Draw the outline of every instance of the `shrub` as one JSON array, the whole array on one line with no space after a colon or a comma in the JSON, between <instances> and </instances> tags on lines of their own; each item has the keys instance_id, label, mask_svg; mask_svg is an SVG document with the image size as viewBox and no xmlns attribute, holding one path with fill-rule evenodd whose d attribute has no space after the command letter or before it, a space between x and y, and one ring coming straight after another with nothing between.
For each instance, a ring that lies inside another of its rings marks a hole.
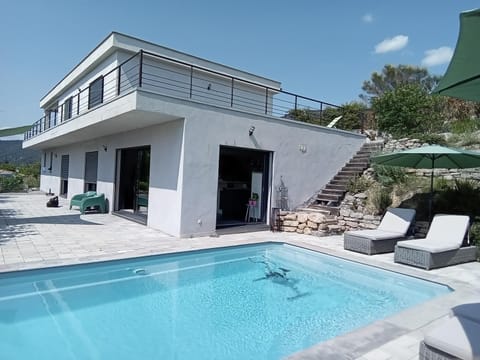
<instances>
[{"instance_id":1,"label":"shrub","mask_svg":"<svg viewBox=\"0 0 480 360\"><path fill-rule=\"evenodd\" d=\"M349 182L347 186L347 190L352 193L359 193L367 191L371 186L372 185L372 181L367 178L363 176L355 176L349 180Z\"/></svg>"},{"instance_id":2,"label":"shrub","mask_svg":"<svg viewBox=\"0 0 480 360\"><path fill-rule=\"evenodd\" d=\"M379 165L374 165L373 167L375 176L379 183L385 186L390 186L394 184L404 183L407 179L407 174L405 169L400 167L389 166Z\"/></svg>"},{"instance_id":3,"label":"shrub","mask_svg":"<svg viewBox=\"0 0 480 360\"><path fill-rule=\"evenodd\" d=\"M413 134L409 137L414 138L415 138L419 140L424 143L427 143L431 145L437 145L446 146L447 142L444 136L438 134L422 133L415 133L417 134Z\"/></svg>"},{"instance_id":4,"label":"shrub","mask_svg":"<svg viewBox=\"0 0 480 360\"><path fill-rule=\"evenodd\" d=\"M12 176L4 176L0 177L0 192L10 192L23 191L24 189L23 177L18 175L14 175Z\"/></svg>"},{"instance_id":5,"label":"shrub","mask_svg":"<svg viewBox=\"0 0 480 360\"><path fill-rule=\"evenodd\" d=\"M435 213L444 213L469 215L471 219L480 216L480 208L478 205L480 202L480 186L478 182L474 180L455 180L453 185L443 191L438 192L435 197L434 208Z\"/></svg>"},{"instance_id":6,"label":"shrub","mask_svg":"<svg viewBox=\"0 0 480 360\"><path fill-rule=\"evenodd\" d=\"M458 120L451 123L451 132L455 134L459 134L470 133L476 131L480 129L480 119L472 118L468 118L466 119Z\"/></svg>"},{"instance_id":7,"label":"shrub","mask_svg":"<svg viewBox=\"0 0 480 360\"><path fill-rule=\"evenodd\" d=\"M369 206L375 214L383 214L388 207L392 204L391 189L387 187L377 186L373 186L369 191L368 202L369 200Z\"/></svg>"}]
</instances>

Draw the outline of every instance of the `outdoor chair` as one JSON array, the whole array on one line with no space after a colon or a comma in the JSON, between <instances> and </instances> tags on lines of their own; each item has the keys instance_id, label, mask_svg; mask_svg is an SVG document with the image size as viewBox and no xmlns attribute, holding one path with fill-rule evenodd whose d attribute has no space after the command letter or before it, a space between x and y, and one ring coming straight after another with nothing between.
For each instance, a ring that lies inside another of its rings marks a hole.
<instances>
[{"instance_id":1,"label":"outdoor chair","mask_svg":"<svg viewBox=\"0 0 480 360\"><path fill-rule=\"evenodd\" d=\"M81 203L85 198L95 196L97 193L94 191L88 191L88 192L80 194L77 194L72 197L70 201L70 209L72 209L72 206L80 206Z\"/></svg>"},{"instance_id":2,"label":"outdoor chair","mask_svg":"<svg viewBox=\"0 0 480 360\"><path fill-rule=\"evenodd\" d=\"M349 231L344 233L344 249L371 255L380 253L393 252L394 248L398 241L405 240L408 231L415 217L416 212L414 209L394 208L388 208L378 228L374 230L367 230Z\"/></svg>"},{"instance_id":3,"label":"outdoor chair","mask_svg":"<svg viewBox=\"0 0 480 360\"><path fill-rule=\"evenodd\" d=\"M432 222L425 239L408 240L400 242L396 245L395 250L394 261L396 262L423 268L428 270L466 262L475 261L477 250L475 246L462 246L469 227L469 217L462 215L436 215Z\"/></svg>"},{"instance_id":4,"label":"outdoor chair","mask_svg":"<svg viewBox=\"0 0 480 360\"><path fill-rule=\"evenodd\" d=\"M84 214L87 209L92 208L98 208L98 209L101 213L105 213L106 211L106 202L105 197L103 193L99 194L95 193L93 195L89 193L89 196L84 196L80 201L78 197L75 201L78 202L73 204L75 206L79 206L79 207L81 214ZM76 194L74 197L77 196ZM83 195L85 194L80 194Z\"/></svg>"},{"instance_id":5,"label":"outdoor chair","mask_svg":"<svg viewBox=\"0 0 480 360\"><path fill-rule=\"evenodd\" d=\"M480 302L473 302L460 305L452 308L450 317L445 321L425 334L424 340L420 343L420 350L419 357L421 360L442 359L480 359Z\"/></svg>"}]
</instances>

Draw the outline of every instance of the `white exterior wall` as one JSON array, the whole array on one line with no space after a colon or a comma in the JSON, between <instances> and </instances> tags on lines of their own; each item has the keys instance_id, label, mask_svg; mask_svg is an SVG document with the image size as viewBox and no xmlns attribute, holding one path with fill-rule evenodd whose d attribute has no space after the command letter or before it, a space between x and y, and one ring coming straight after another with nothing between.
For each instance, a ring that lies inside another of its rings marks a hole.
<instances>
[{"instance_id":1,"label":"white exterior wall","mask_svg":"<svg viewBox=\"0 0 480 360\"><path fill-rule=\"evenodd\" d=\"M330 180L363 144L365 138L356 134L283 119L244 113L227 109L184 101L143 92L139 92L137 103L138 108L166 114L175 114L185 119L183 167L183 186L181 212L181 237L212 234L215 230L216 221L219 149L222 145L261 150L273 152L272 175L271 188L277 188L280 184L280 176L288 188L290 206L294 207L304 202ZM254 135L250 137L248 133L251 126L255 126ZM275 206L275 198L270 200L268 208ZM306 149L305 153L300 151L301 147ZM277 194L272 190L273 198Z\"/></svg>"},{"instance_id":2,"label":"white exterior wall","mask_svg":"<svg viewBox=\"0 0 480 360\"><path fill-rule=\"evenodd\" d=\"M70 158L69 169L68 198L84 192L85 152L98 151L97 193L104 193L109 205L110 212L114 209L116 156L116 149L151 145L149 204L148 226L159 229L169 234L176 235L180 233L182 181L183 169L182 165L183 149L183 119L162 124L116 135L94 139L90 141L47 150L58 154L53 159L52 173L42 172L41 177L41 190L46 192L50 189L57 195L60 191L60 171L61 155L68 154ZM103 151L105 145L108 151Z\"/></svg>"}]
</instances>

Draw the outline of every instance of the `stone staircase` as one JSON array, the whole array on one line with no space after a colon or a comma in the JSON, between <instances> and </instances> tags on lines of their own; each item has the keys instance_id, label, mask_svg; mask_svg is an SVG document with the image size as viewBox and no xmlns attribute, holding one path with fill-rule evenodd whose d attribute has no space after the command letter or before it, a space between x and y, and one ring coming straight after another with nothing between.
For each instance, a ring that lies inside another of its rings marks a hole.
<instances>
[{"instance_id":1,"label":"stone staircase","mask_svg":"<svg viewBox=\"0 0 480 360\"><path fill-rule=\"evenodd\" d=\"M369 165L369 159L372 153L380 151L383 146L383 142L370 142L364 144L362 147L342 169L326 184L324 188L317 193L307 204L307 206L297 210L317 211L326 215L338 215L340 202L342 201L346 192L349 181L356 176L360 176Z\"/></svg>"}]
</instances>

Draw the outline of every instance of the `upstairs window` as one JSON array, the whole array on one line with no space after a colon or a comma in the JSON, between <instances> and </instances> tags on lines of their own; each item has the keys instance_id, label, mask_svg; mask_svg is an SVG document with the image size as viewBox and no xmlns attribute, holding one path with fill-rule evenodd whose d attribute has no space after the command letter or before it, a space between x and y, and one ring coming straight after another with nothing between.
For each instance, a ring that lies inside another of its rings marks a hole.
<instances>
[{"instance_id":1,"label":"upstairs window","mask_svg":"<svg viewBox=\"0 0 480 360\"><path fill-rule=\"evenodd\" d=\"M72 116L72 111L73 99L74 98L70 97L65 101L64 105L63 110L64 111L63 118L64 121L70 119Z\"/></svg>"},{"instance_id":2,"label":"upstairs window","mask_svg":"<svg viewBox=\"0 0 480 360\"><path fill-rule=\"evenodd\" d=\"M90 109L102 103L103 103L103 96L104 80L103 75L92 82L89 87L88 108Z\"/></svg>"}]
</instances>

